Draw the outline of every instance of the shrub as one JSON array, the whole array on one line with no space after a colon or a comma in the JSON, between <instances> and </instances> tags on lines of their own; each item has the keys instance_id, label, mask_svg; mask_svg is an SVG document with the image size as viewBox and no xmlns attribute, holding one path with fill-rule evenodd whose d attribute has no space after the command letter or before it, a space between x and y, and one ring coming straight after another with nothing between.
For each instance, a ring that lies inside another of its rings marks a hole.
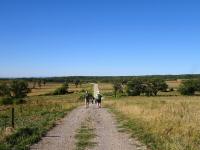
<instances>
[{"instance_id":1,"label":"shrub","mask_svg":"<svg viewBox=\"0 0 200 150\"><path fill-rule=\"evenodd\" d=\"M143 94L148 95L146 96L150 96L155 95L156 96L159 91L167 91L168 86L164 80L157 79L147 80L142 80L144 81L136 79L129 82L128 81L127 88L127 94L130 96L137 96Z\"/></svg>"},{"instance_id":2,"label":"shrub","mask_svg":"<svg viewBox=\"0 0 200 150\"><path fill-rule=\"evenodd\" d=\"M194 95L195 91L199 90L198 83L198 81L196 80L186 80L188 81L184 81L180 86L178 90L181 94L182 95Z\"/></svg>"},{"instance_id":3,"label":"shrub","mask_svg":"<svg viewBox=\"0 0 200 150\"><path fill-rule=\"evenodd\" d=\"M10 95L14 98L23 98L27 96L27 93L31 92L30 91L30 89L28 87L28 83L24 81L20 81L16 80L12 82L11 81L10 88Z\"/></svg>"},{"instance_id":4,"label":"shrub","mask_svg":"<svg viewBox=\"0 0 200 150\"><path fill-rule=\"evenodd\" d=\"M8 105L13 104L13 99L11 98L3 98L1 99L0 100L0 105Z\"/></svg>"},{"instance_id":5,"label":"shrub","mask_svg":"<svg viewBox=\"0 0 200 150\"><path fill-rule=\"evenodd\" d=\"M6 83L2 83L1 85L0 83L0 96L7 97L11 96L10 95L10 90L7 84Z\"/></svg>"},{"instance_id":6,"label":"shrub","mask_svg":"<svg viewBox=\"0 0 200 150\"><path fill-rule=\"evenodd\" d=\"M68 89L69 87L67 82L65 82L62 86L62 87L56 89L53 93L53 95L63 95L67 93L68 93Z\"/></svg>"},{"instance_id":7,"label":"shrub","mask_svg":"<svg viewBox=\"0 0 200 150\"><path fill-rule=\"evenodd\" d=\"M143 90L142 82L140 80L134 79L136 80L133 80L127 83L127 87L126 91L129 96L137 96L141 94Z\"/></svg>"},{"instance_id":8,"label":"shrub","mask_svg":"<svg viewBox=\"0 0 200 150\"><path fill-rule=\"evenodd\" d=\"M57 88L53 93L53 95L63 95L67 93L66 89L63 87L59 87L61 88Z\"/></svg>"},{"instance_id":9,"label":"shrub","mask_svg":"<svg viewBox=\"0 0 200 150\"><path fill-rule=\"evenodd\" d=\"M118 92L121 93L123 93L123 88L122 84L118 83L114 83L113 86L114 94L116 98Z\"/></svg>"},{"instance_id":10,"label":"shrub","mask_svg":"<svg viewBox=\"0 0 200 150\"><path fill-rule=\"evenodd\" d=\"M158 79L154 79L150 81L152 84L152 90L154 95L156 96L159 91L165 91L163 92L167 91L168 86L164 80Z\"/></svg>"}]
</instances>

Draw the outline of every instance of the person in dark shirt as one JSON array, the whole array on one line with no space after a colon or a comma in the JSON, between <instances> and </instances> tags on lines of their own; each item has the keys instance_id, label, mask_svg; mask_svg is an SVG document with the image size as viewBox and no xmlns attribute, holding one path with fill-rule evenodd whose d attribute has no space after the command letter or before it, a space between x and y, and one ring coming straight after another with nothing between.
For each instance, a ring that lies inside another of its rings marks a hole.
<instances>
[{"instance_id":1,"label":"person in dark shirt","mask_svg":"<svg viewBox=\"0 0 200 150\"><path fill-rule=\"evenodd\" d=\"M99 93L97 95L97 105L100 109L101 107L102 95Z\"/></svg>"}]
</instances>

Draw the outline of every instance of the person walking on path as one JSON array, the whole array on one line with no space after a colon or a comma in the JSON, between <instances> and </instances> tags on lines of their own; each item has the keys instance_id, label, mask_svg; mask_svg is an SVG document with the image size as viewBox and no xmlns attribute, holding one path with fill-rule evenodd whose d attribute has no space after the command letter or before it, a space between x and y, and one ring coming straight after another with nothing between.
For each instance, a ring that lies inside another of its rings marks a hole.
<instances>
[{"instance_id":1,"label":"person walking on path","mask_svg":"<svg viewBox=\"0 0 200 150\"><path fill-rule=\"evenodd\" d=\"M88 91L86 91L85 96L85 107L88 108L89 107L89 103L90 97Z\"/></svg>"},{"instance_id":2,"label":"person walking on path","mask_svg":"<svg viewBox=\"0 0 200 150\"><path fill-rule=\"evenodd\" d=\"M100 109L101 107L102 95L98 92L97 97L97 105Z\"/></svg>"}]
</instances>

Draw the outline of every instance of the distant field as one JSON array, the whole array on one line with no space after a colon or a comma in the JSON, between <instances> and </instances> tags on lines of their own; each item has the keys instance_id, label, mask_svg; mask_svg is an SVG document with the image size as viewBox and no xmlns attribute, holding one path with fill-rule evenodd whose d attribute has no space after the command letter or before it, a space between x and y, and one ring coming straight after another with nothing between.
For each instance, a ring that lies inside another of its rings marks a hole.
<instances>
[{"instance_id":1,"label":"distant field","mask_svg":"<svg viewBox=\"0 0 200 150\"><path fill-rule=\"evenodd\" d=\"M61 87L62 84L60 83L46 83L45 87L43 84L40 89L37 85L36 88L31 90L31 93L28 94L28 96L36 96L46 94L52 92L57 88Z\"/></svg>"},{"instance_id":2,"label":"distant field","mask_svg":"<svg viewBox=\"0 0 200 150\"><path fill-rule=\"evenodd\" d=\"M157 150L157 149L168 150L200 150L200 97L196 96L191 97L187 96L155 97L141 97L125 97L117 99L110 98L103 102L108 107L117 115L120 121L121 126L126 129L145 143L145 144L150 145L151 148Z\"/></svg>"},{"instance_id":3,"label":"distant field","mask_svg":"<svg viewBox=\"0 0 200 150\"><path fill-rule=\"evenodd\" d=\"M109 83L98 83L99 89L101 93L108 93L113 92L113 84Z\"/></svg>"},{"instance_id":4,"label":"distant field","mask_svg":"<svg viewBox=\"0 0 200 150\"><path fill-rule=\"evenodd\" d=\"M36 88L31 90L31 92L27 95L30 96L35 96L42 95L53 92L56 89L62 86L62 83L46 83L45 87L43 84L40 89L37 85ZM87 90L91 91L92 89L92 84L86 84L78 85L78 87L77 87L73 84L69 84L69 91L72 92L72 91L76 93L77 92L81 92L83 90ZM29 86L32 87L32 86L33 85Z\"/></svg>"},{"instance_id":5,"label":"distant field","mask_svg":"<svg viewBox=\"0 0 200 150\"><path fill-rule=\"evenodd\" d=\"M88 84L84 84L78 85L78 87L75 86L75 84L69 84L69 91L72 91L76 93L76 92L80 92L84 90L88 90L90 92L94 91L93 90L93 85L89 83Z\"/></svg>"},{"instance_id":6,"label":"distant field","mask_svg":"<svg viewBox=\"0 0 200 150\"><path fill-rule=\"evenodd\" d=\"M171 81L166 81L167 85L168 83L169 88L179 89L177 88L180 86L181 82L181 80L173 80Z\"/></svg>"}]
</instances>

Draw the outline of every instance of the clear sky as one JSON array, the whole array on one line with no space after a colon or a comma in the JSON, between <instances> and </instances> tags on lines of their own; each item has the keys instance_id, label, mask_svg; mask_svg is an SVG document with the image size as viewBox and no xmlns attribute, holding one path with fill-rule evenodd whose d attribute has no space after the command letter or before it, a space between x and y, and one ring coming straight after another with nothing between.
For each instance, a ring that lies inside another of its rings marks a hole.
<instances>
[{"instance_id":1,"label":"clear sky","mask_svg":"<svg viewBox=\"0 0 200 150\"><path fill-rule=\"evenodd\" d=\"M175 74L200 73L200 0L0 0L0 77L58 76L79 75L138 75L161 74Z\"/></svg>"}]
</instances>

